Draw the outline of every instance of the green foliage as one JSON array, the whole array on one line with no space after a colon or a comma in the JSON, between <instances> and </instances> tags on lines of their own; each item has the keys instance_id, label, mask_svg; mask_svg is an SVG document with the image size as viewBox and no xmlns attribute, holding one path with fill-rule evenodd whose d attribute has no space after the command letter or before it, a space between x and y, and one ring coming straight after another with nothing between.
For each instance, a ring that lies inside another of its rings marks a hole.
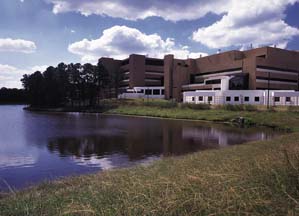
<instances>
[{"instance_id":1,"label":"green foliage","mask_svg":"<svg viewBox=\"0 0 299 216\"><path fill-rule=\"evenodd\" d=\"M15 89L1 88L0 91L0 104L5 104L5 103L9 104L13 104L22 103L22 104L27 103L27 95L25 91L26 90L20 89Z\"/></svg>"},{"instance_id":2,"label":"green foliage","mask_svg":"<svg viewBox=\"0 0 299 216\"><path fill-rule=\"evenodd\" d=\"M235 105L231 104L225 104L223 105L218 105L214 108L219 109L220 109L232 111L258 111L258 110L257 106L249 104L239 104Z\"/></svg>"},{"instance_id":3,"label":"green foliage","mask_svg":"<svg viewBox=\"0 0 299 216\"><path fill-rule=\"evenodd\" d=\"M235 105L229 104L225 104L223 105L219 105L218 104L217 109L220 109L232 111L243 111L244 109L243 105Z\"/></svg>"},{"instance_id":4,"label":"green foliage","mask_svg":"<svg viewBox=\"0 0 299 216\"><path fill-rule=\"evenodd\" d=\"M187 108L197 110L207 110L211 109L211 105L207 104L202 104L186 103L181 103L179 107L184 109Z\"/></svg>"},{"instance_id":5,"label":"green foliage","mask_svg":"<svg viewBox=\"0 0 299 216\"><path fill-rule=\"evenodd\" d=\"M244 110L247 111L258 111L258 110L257 106L249 104L245 104L247 105L243 105Z\"/></svg>"},{"instance_id":6,"label":"green foliage","mask_svg":"<svg viewBox=\"0 0 299 216\"><path fill-rule=\"evenodd\" d=\"M96 106L98 97L104 98L110 93L113 88L116 93L117 81L116 78L111 76L102 64L99 62L96 66L91 64L71 64L67 65L61 62L57 67L49 67L42 73L38 71L30 75L25 74L21 80L24 88L29 97L30 105L34 107L55 107L78 104L80 106Z\"/></svg>"},{"instance_id":7,"label":"green foliage","mask_svg":"<svg viewBox=\"0 0 299 216\"><path fill-rule=\"evenodd\" d=\"M299 112L299 107L297 106L288 106L288 111L293 112Z\"/></svg>"},{"instance_id":8,"label":"green foliage","mask_svg":"<svg viewBox=\"0 0 299 216\"><path fill-rule=\"evenodd\" d=\"M151 100L149 101L145 100L142 105L147 106L153 107L166 108L172 108L177 107L177 103L173 101L161 100Z\"/></svg>"}]
</instances>

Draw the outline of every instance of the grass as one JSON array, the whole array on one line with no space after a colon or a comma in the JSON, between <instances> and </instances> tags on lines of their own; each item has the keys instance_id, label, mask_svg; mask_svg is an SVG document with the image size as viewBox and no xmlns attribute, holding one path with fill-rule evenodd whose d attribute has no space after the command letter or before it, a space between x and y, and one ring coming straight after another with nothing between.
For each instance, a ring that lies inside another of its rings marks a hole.
<instances>
[{"instance_id":1,"label":"grass","mask_svg":"<svg viewBox=\"0 0 299 216\"><path fill-rule=\"evenodd\" d=\"M209 150L178 157L168 157L149 165L101 172L96 174L67 178L52 182L42 184L38 186L14 193L0 195L0 215L125 215L299 215L299 114L297 110L286 110L282 112L268 111L233 111L219 108L209 109L196 108L187 106L182 107L172 102L166 102L146 104L142 101L108 101L109 108L104 113L149 116L158 117L228 122L242 116L249 122L258 125L263 125L296 131L269 141L259 141L217 150Z\"/></svg>"},{"instance_id":2,"label":"grass","mask_svg":"<svg viewBox=\"0 0 299 216\"><path fill-rule=\"evenodd\" d=\"M299 132L291 135L284 136L271 141L259 141L220 150L213 150L200 152L177 158L172 157L156 162L149 166L140 166L133 168L110 171L106 171L102 173L65 179L51 183L45 183L39 186L13 194L0 200L0 215L137 215L299 215L299 192L298 188L299 182Z\"/></svg>"},{"instance_id":3,"label":"grass","mask_svg":"<svg viewBox=\"0 0 299 216\"><path fill-rule=\"evenodd\" d=\"M104 113L111 114L136 115L141 116L146 116L166 118L184 119L197 120L202 120L218 122L230 122L237 118L243 117L250 123L258 126L262 126L275 127L280 129L287 130L299 131L299 113L286 111L284 112L278 112L258 111L254 112L250 111L235 111L219 109L201 110L187 108L183 109L179 108L162 108L158 107L138 106L132 106L124 105L107 111Z\"/></svg>"}]
</instances>

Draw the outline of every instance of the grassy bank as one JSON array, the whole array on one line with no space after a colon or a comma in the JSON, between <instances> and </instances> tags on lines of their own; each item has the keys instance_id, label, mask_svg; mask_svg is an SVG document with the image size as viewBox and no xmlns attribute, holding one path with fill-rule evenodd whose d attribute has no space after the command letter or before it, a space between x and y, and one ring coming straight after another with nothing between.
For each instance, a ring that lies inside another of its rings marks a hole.
<instances>
[{"instance_id":1,"label":"grassy bank","mask_svg":"<svg viewBox=\"0 0 299 216\"><path fill-rule=\"evenodd\" d=\"M0 200L0 215L298 215L299 192L298 188L299 182L299 132L284 136L272 141L261 141L219 150L205 151L177 158L167 158L147 167L139 166L134 168L104 172L97 174L66 179L51 183L46 183L37 187L13 194Z\"/></svg>"},{"instance_id":2,"label":"grassy bank","mask_svg":"<svg viewBox=\"0 0 299 216\"><path fill-rule=\"evenodd\" d=\"M177 119L200 120L216 122L235 122L238 118L243 117L245 120L245 125L250 126L266 126L290 131L299 131L299 109L296 107L272 107L270 111L266 110L265 106L240 105L232 106L230 105L213 107L205 104L200 105L190 104L179 104L174 102L163 100L103 100L98 107L74 107L52 108L34 108L30 107L26 109L31 111L54 112L80 112L97 113L114 114L127 115L142 116Z\"/></svg>"},{"instance_id":3,"label":"grassy bank","mask_svg":"<svg viewBox=\"0 0 299 216\"><path fill-rule=\"evenodd\" d=\"M260 126L278 127L279 129L299 130L299 114L294 112L278 112L256 111L252 112L244 111L240 111L218 110L217 109L207 110L182 109L178 108L169 108L147 107L120 106L120 107L107 111L104 113L130 115L147 116L167 118L184 119L197 120L202 120L220 122L231 122L235 119L239 117L244 117L248 124L252 124Z\"/></svg>"},{"instance_id":4,"label":"grassy bank","mask_svg":"<svg viewBox=\"0 0 299 216\"><path fill-rule=\"evenodd\" d=\"M149 105L143 104L136 105L128 104L120 104L120 105L111 107L111 108L104 111L104 113L111 114L134 115L141 116L145 116L167 118L180 119L201 120L217 122L232 122L242 116L245 120L245 124L251 126L265 126L277 128L285 130L299 131L299 112L286 110L284 111L276 111L274 110L270 111L260 110L261 108L257 108L253 111L243 110L239 108L233 106L228 109L223 108L225 107L215 107L210 109L206 109L206 107L187 107L173 106L175 107Z\"/></svg>"}]
</instances>

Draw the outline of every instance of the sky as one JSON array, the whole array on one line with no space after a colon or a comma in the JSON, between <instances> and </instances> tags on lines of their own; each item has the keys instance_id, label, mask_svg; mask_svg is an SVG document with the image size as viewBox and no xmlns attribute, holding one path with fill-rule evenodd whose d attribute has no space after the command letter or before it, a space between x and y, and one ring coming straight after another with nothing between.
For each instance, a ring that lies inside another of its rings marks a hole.
<instances>
[{"instance_id":1,"label":"sky","mask_svg":"<svg viewBox=\"0 0 299 216\"><path fill-rule=\"evenodd\" d=\"M151 57L162 57L166 54L173 54L178 58L193 58L213 54L218 50L225 51L234 49L239 50L245 50L251 47L272 46L293 50L299 50L299 0L183 0L46 0L0 0L0 87L21 88L21 75L32 73L38 70L43 71L48 66L56 66L59 62L70 63L96 63L100 57L110 57L122 60L132 53L147 55Z\"/></svg>"}]
</instances>

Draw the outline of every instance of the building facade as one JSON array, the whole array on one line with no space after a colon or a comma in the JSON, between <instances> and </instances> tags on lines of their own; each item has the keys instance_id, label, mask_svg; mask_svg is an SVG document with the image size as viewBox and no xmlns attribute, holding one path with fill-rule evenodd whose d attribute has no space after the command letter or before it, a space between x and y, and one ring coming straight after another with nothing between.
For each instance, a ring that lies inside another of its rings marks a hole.
<instances>
[{"instance_id":1,"label":"building facade","mask_svg":"<svg viewBox=\"0 0 299 216\"><path fill-rule=\"evenodd\" d=\"M128 59L122 60L117 60L105 58L99 60L105 62L106 68L111 72L120 74L121 78L119 94L133 93L137 93L141 96L152 97L154 91L150 89L154 87L160 87L160 97L167 99L173 99L177 101L183 101L184 96L184 92L193 92L201 90L208 91L253 90L299 90L299 52L269 47L264 47L245 51L239 51L235 50L199 58L195 59L175 59L173 55L167 55L162 59L151 58L141 55L130 55ZM137 90L135 89L143 89L143 92Z\"/></svg>"},{"instance_id":2,"label":"building facade","mask_svg":"<svg viewBox=\"0 0 299 216\"><path fill-rule=\"evenodd\" d=\"M292 90L231 90L211 90L207 91L203 90L199 90L195 91L189 91L183 93L183 102L188 103L200 104L223 105L227 104L238 105L254 105L277 106L299 106L299 92Z\"/></svg>"}]
</instances>

